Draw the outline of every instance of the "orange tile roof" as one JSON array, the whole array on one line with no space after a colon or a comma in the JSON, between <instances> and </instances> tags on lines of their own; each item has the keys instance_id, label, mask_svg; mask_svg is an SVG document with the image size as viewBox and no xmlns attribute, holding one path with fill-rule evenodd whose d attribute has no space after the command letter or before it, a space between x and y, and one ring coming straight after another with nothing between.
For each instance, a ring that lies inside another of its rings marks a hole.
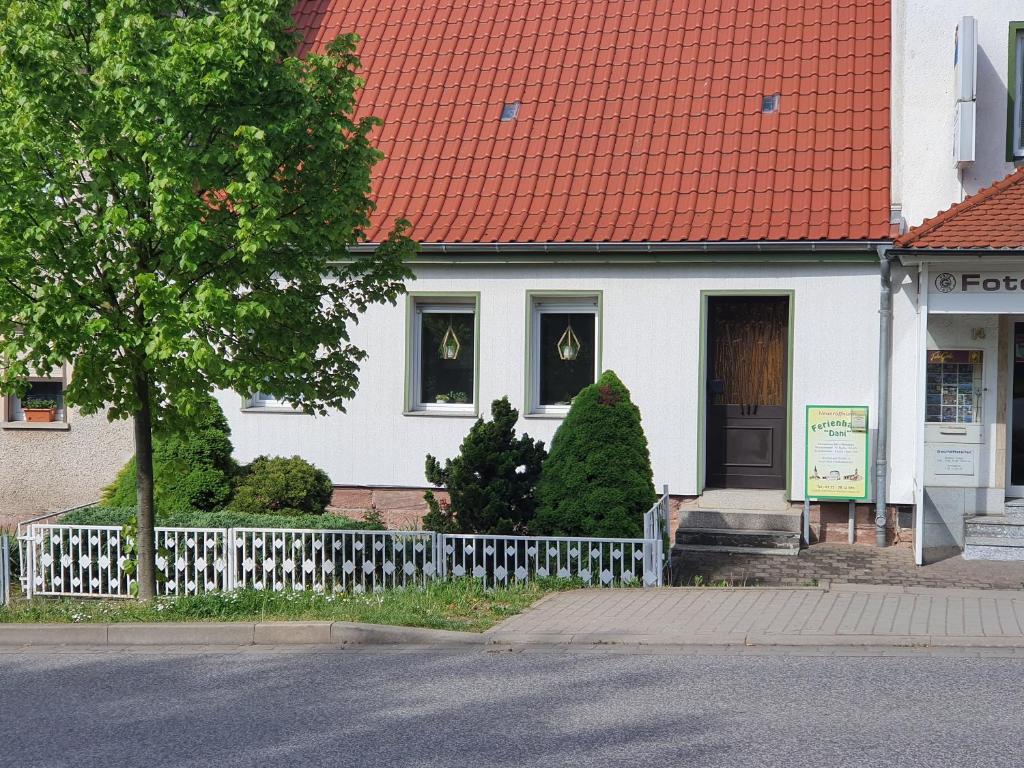
<instances>
[{"instance_id":1,"label":"orange tile roof","mask_svg":"<svg viewBox=\"0 0 1024 768\"><path fill-rule=\"evenodd\" d=\"M991 186L980 191L907 232L895 241L896 247L954 249L1024 249L1024 166Z\"/></svg>"},{"instance_id":2,"label":"orange tile roof","mask_svg":"<svg viewBox=\"0 0 1024 768\"><path fill-rule=\"evenodd\" d=\"M296 24L316 51L341 32L358 32L366 83L359 110L385 120L375 139L386 156L374 172L377 209L369 240L380 240L399 216L411 220L416 240L443 243L860 240L890 238L890 0L327 0L303 0L295 11ZM500 121L504 103L521 102L516 119ZM761 112L764 96L781 95L778 112Z\"/></svg>"}]
</instances>

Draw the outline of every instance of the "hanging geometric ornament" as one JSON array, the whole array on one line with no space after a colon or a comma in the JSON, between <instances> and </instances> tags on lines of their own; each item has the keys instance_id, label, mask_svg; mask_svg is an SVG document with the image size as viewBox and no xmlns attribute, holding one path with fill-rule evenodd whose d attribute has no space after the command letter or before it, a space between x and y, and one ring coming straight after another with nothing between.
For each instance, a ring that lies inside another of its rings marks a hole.
<instances>
[{"instance_id":1,"label":"hanging geometric ornament","mask_svg":"<svg viewBox=\"0 0 1024 768\"><path fill-rule=\"evenodd\" d=\"M557 349L560 359L564 361L572 361L576 360L581 350L581 344L571 327L571 323L569 323L565 331L560 338L557 344Z\"/></svg>"},{"instance_id":2,"label":"hanging geometric ornament","mask_svg":"<svg viewBox=\"0 0 1024 768\"><path fill-rule=\"evenodd\" d=\"M461 344L450 322L442 340L439 349L439 354L442 360L456 360L460 352Z\"/></svg>"}]
</instances>

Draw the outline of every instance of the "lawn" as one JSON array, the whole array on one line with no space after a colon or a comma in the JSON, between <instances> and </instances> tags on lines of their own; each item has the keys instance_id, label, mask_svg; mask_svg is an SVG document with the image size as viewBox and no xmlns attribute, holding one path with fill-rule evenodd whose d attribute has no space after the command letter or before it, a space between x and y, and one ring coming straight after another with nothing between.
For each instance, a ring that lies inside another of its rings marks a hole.
<instances>
[{"instance_id":1,"label":"lawn","mask_svg":"<svg viewBox=\"0 0 1024 768\"><path fill-rule=\"evenodd\" d=\"M273 592L250 590L194 596L159 598L149 605L132 600L121 600L37 598L30 600L12 596L11 605L0 609L0 623L161 622L213 621L349 621L477 632L482 632L508 617L520 613L549 592L579 587L571 580L546 579L500 589L487 590L476 580L464 579L434 583L424 588L395 589L365 594L319 594L299 591Z\"/></svg>"}]
</instances>

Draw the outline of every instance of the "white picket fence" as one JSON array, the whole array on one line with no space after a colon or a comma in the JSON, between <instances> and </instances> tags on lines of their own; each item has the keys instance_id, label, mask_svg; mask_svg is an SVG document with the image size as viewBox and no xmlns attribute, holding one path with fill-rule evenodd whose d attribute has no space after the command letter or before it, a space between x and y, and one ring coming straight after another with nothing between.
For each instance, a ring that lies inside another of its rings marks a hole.
<instances>
[{"instance_id":1,"label":"white picket fence","mask_svg":"<svg viewBox=\"0 0 1024 768\"><path fill-rule=\"evenodd\" d=\"M664 537L629 539L438 534L425 531L394 531L228 528L161 528L156 529L158 595L190 595L244 588L275 590L297 589L333 592L362 592L385 588L423 586L437 579L467 577L479 579L489 588L545 577L575 578L591 586L641 585L658 587L664 583ZM126 570L121 527L32 523L22 531L23 588L26 596L130 597L132 576ZM659 504L648 513L658 526Z\"/></svg>"}]
</instances>

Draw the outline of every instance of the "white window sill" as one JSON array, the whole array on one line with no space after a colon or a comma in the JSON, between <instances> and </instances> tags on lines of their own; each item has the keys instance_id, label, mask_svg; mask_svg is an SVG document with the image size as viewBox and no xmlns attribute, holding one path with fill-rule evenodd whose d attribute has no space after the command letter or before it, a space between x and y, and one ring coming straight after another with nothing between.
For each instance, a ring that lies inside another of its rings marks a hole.
<instances>
[{"instance_id":1,"label":"white window sill","mask_svg":"<svg viewBox=\"0 0 1024 768\"><path fill-rule=\"evenodd\" d=\"M284 414L309 415L303 411L289 406L248 406L241 409L241 413L261 413Z\"/></svg>"},{"instance_id":2,"label":"white window sill","mask_svg":"<svg viewBox=\"0 0 1024 768\"><path fill-rule=\"evenodd\" d=\"M402 415L409 416L422 416L443 417L466 418L478 418L478 412L475 406L457 407L436 407L428 406L404 411Z\"/></svg>"},{"instance_id":3,"label":"white window sill","mask_svg":"<svg viewBox=\"0 0 1024 768\"><path fill-rule=\"evenodd\" d=\"M533 419L564 420L569 410L568 406L564 409L554 410L536 411L524 414L524 418Z\"/></svg>"},{"instance_id":4,"label":"white window sill","mask_svg":"<svg viewBox=\"0 0 1024 768\"><path fill-rule=\"evenodd\" d=\"M0 427L4 430L23 430L66 431L70 429L70 424L64 421L44 422L12 421L0 422Z\"/></svg>"}]
</instances>

